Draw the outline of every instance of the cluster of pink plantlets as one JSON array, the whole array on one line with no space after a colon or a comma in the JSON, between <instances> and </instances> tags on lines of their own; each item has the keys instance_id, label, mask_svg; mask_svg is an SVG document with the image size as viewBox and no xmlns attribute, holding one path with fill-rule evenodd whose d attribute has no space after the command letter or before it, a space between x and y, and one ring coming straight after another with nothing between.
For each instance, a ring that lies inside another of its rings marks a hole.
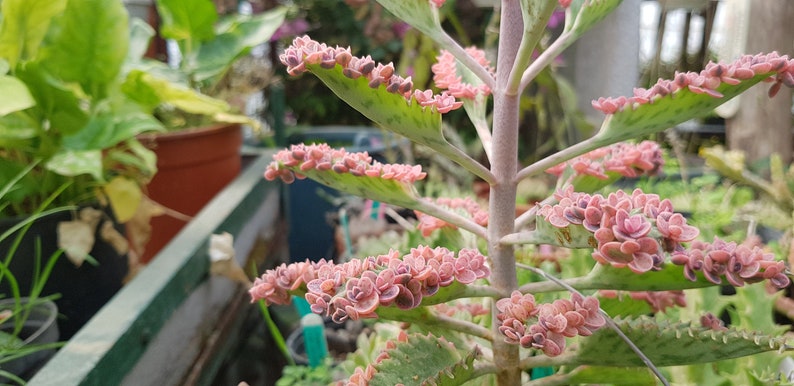
<instances>
[{"instance_id":1,"label":"cluster of pink plantlets","mask_svg":"<svg viewBox=\"0 0 794 386\"><path fill-rule=\"evenodd\" d=\"M721 277L725 277L730 284L739 287L747 283L753 283L768 279L775 288L782 289L790 285L790 280L785 273L786 268L783 261L775 261L773 254L765 252L761 247L731 242L726 242L715 237L714 241L710 243L697 240L692 242L688 250L678 249L671 255L671 260L674 264L683 265L685 275L689 280L696 281L696 272L700 271L706 279L716 284L722 284Z\"/></svg>"},{"instance_id":2,"label":"cluster of pink plantlets","mask_svg":"<svg viewBox=\"0 0 794 386\"><path fill-rule=\"evenodd\" d=\"M648 303L654 313L661 312L665 312L666 308L671 308L675 306L682 307L686 307L686 297L684 291L680 290L664 291L635 291L629 292L625 291L605 290L599 290L599 295L604 298L619 298L627 294L632 299L644 301Z\"/></svg>"},{"instance_id":3,"label":"cluster of pink plantlets","mask_svg":"<svg viewBox=\"0 0 794 386\"><path fill-rule=\"evenodd\" d=\"M630 195L620 190L605 197L599 194L592 195L573 191L573 186L567 188L554 194L558 204L541 206L539 213L553 226L563 228L573 225L580 225L593 233L597 246L592 255L597 262L618 267L627 267L637 273L642 273L661 266L664 261L663 252L671 252L682 248L680 243L694 240L699 233L698 229L687 224L685 219L680 213L675 213L669 200L661 200L658 195L645 193L638 189Z\"/></svg>"},{"instance_id":4,"label":"cluster of pink plantlets","mask_svg":"<svg viewBox=\"0 0 794 386\"><path fill-rule=\"evenodd\" d=\"M774 260L774 255L766 252L760 247L725 242L717 238L711 243L694 240L699 233L698 229L687 224L686 219L679 213L675 213L669 200L660 200L658 195L644 193L638 189L629 195L622 191L609 194L606 198L598 194L575 193L570 185L566 190L554 194L558 204L541 206L539 213L552 225L559 228L565 228L571 225L579 225L592 233L597 246L592 255L597 262L618 267L627 267L638 274L660 268L665 261L665 252L670 254L670 262L684 266L687 279L695 281L699 270L711 283L720 284L722 275L735 286L767 280L778 289L784 288L791 282L785 273L784 262ZM683 246L683 242L692 242L688 249Z\"/></svg>"},{"instance_id":5,"label":"cluster of pink plantlets","mask_svg":"<svg viewBox=\"0 0 794 386\"><path fill-rule=\"evenodd\" d=\"M401 309L411 309L419 306L424 296L432 296L442 287L447 287L456 281L466 285L490 275L490 270L485 264L485 257L474 249L462 249L456 254L442 247L433 248L421 246L401 257L398 252L393 250L388 254L357 259L341 264L326 261L283 264L275 269L269 270L256 280L249 292L253 302L261 298L270 304L288 304L291 296L306 291L305 297L314 313L329 316L337 323L343 323L346 319L375 318L377 307L394 305Z\"/></svg>"},{"instance_id":6,"label":"cluster of pink plantlets","mask_svg":"<svg viewBox=\"0 0 794 386\"><path fill-rule=\"evenodd\" d=\"M412 100L424 107L430 107L442 114L461 107L463 102L457 101L448 91L436 96L431 90L414 90L411 77L404 78L394 73L395 69L392 63L384 65L376 62L369 56L361 58L353 56L349 47L329 47L324 43L320 43L307 36L295 38L292 43L279 58L281 62L287 66L288 73L294 76L308 71L307 65L319 65L325 69L331 69L338 65L342 67L343 74L350 79L356 79L362 76L369 80L369 87L377 88L383 85L388 92L403 95L408 101Z\"/></svg>"},{"instance_id":7,"label":"cluster of pink plantlets","mask_svg":"<svg viewBox=\"0 0 794 386\"><path fill-rule=\"evenodd\" d=\"M509 298L497 300L496 306L499 312L497 318L500 324L499 330L505 337L505 342L519 344L523 347L539 349L549 356L556 356L561 355L565 347L565 337L588 336L601 327L607 322L600 313L599 301L594 297L584 297L574 292L569 299L558 299L553 302L537 305L532 295L514 291ZM528 321L536 321L529 325Z\"/></svg>"},{"instance_id":8,"label":"cluster of pink plantlets","mask_svg":"<svg viewBox=\"0 0 794 386\"><path fill-rule=\"evenodd\" d=\"M448 90L449 94L460 99L474 99L479 93L486 96L491 94L490 88L486 85L475 86L462 81L462 77L457 74L456 67L456 59L453 54L445 50L441 50L436 63L430 67L434 75L433 80L436 87L443 90ZM493 74L494 71L485 55L484 51L475 47L470 47L465 50L474 60L485 68L489 72Z\"/></svg>"},{"instance_id":9,"label":"cluster of pink plantlets","mask_svg":"<svg viewBox=\"0 0 794 386\"><path fill-rule=\"evenodd\" d=\"M463 198L442 198L435 199L436 204L455 210L462 210L477 224L483 226L487 226L488 222L488 213L474 200L469 197ZM428 237L434 230L446 227L456 228L456 226L438 218L425 214L419 211L415 211L418 221L417 227L421 232L424 237Z\"/></svg>"},{"instance_id":10,"label":"cluster of pink plantlets","mask_svg":"<svg viewBox=\"0 0 794 386\"><path fill-rule=\"evenodd\" d=\"M628 107L633 109L640 105L652 103L657 99L670 95L681 89L687 89L695 93L705 94L718 98L724 96L716 89L722 84L737 85L742 80L750 79L758 75L771 74L767 81L774 82L769 91L769 96L774 96L783 84L794 88L794 59L789 59L787 55L781 56L775 52L767 54L745 55L730 64L710 62L700 73L694 72L677 72L672 80L659 79L655 85L648 89L635 88L633 97L601 98L592 102L593 107L607 114L613 114Z\"/></svg>"},{"instance_id":11,"label":"cluster of pink plantlets","mask_svg":"<svg viewBox=\"0 0 794 386\"><path fill-rule=\"evenodd\" d=\"M577 175L588 175L603 179L609 179L605 172L613 172L631 178L643 175L655 175L664 164L661 148L655 141L643 141L637 144L623 142L597 149L548 169L549 173L560 177L569 166Z\"/></svg>"},{"instance_id":12,"label":"cluster of pink plantlets","mask_svg":"<svg viewBox=\"0 0 794 386\"><path fill-rule=\"evenodd\" d=\"M367 152L348 153L343 149L335 149L326 144L307 145L298 143L287 150L281 150L273 156L274 161L268 165L264 174L265 178L271 181L279 178L286 183L291 183L297 178L301 179L305 177L300 173L293 172L289 167L295 167L304 172L311 170L324 171L333 171L337 173L347 173L359 177L364 176L404 182L409 184L426 177L426 173L421 171L421 165L389 164L383 164L372 159Z\"/></svg>"}]
</instances>

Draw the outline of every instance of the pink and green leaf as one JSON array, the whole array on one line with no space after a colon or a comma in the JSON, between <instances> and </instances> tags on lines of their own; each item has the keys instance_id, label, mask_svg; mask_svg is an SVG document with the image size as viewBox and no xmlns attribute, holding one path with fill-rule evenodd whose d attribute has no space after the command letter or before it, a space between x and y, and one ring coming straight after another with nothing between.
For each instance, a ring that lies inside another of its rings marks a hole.
<instances>
[{"instance_id":1,"label":"pink and green leaf","mask_svg":"<svg viewBox=\"0 0 794 386\"><path fill-rule=\"evenodd\" d=\"M752 86L772 76L775 72L767 72L742 81L734 86L723 82L714 90L723 96L717 97L704 93L696 93L687 88L682 88L668 95L654 99L650 103L628 105L624 109L606 117L601 130L595 137L604 145L659 132L691 119L705 115L717 107L743 92Z\"/></svg>"}]
</instances>

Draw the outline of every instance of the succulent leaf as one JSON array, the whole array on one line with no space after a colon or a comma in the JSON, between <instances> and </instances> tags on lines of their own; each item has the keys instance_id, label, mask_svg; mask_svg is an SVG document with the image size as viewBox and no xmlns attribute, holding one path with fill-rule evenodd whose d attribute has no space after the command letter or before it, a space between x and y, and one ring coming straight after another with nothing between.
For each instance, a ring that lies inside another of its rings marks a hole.
<instances>
[{"instance_id":1,"label":"succulent leaf","mask_svg":"<svg viewBox=\"0 0 794 386\"><path fill-rule=\"evenodd\" d=\"M705 363L751 355L767 351L792 349L783 338L771 336L761 332L732 329L716 330L680 322L672 322L643 317L620 319L615 321L623 333L657 366L673 366L697 363ZM604 366L644 366L642 360L617 335L612 329L600 329L591 336L583 339L576 353L574 363Z\"/></svg>"},{"instance_id":2,"label":"succulent leaf","mask_svg":"<svg viewBox=\"0 0 794 386\"><path fill-rule=\"evenodd\" d=\"M684 267L668 263L663 265L659 271L649 271L642 274L637 274L626 268L617 268L610 265L596 264L594 268L587 276L583 282L582 286L576 286L580 289L609 289L631 291L656 291L679 290L715 286L698 271L696 281L684 280Z\"/></svg>"},{"instance_id":3,"label":"succulent leaf","mask_svg":"<svg viewBox=\"0 0 794 386\"><path fill-rule=\"evenodd\" d=\"M414 142L425 145L476 173L486 180L490 179L483 168L470 166L476 163L470 157L447 141L442 133L441 114L430 107L423 107L418 103L409 103L404 96L386 91L384 87L371 88L366 77L351 79L345 76L340 65L330 69L324 69L318 64L308 64L306 68L315 75L338 96L352 107L383 128L403 136Z\"/></svg>"},{"instance_id":4,"label":"succulent leaf","mask_svg":"<svg viewBox=\"0 0 794 386\"><path fill-rule=\"evenodd\" d=\"M427 0L377 0L381 5L394 15L406 22L424 34L437 41L441 41L446 34L441 27L438 17L438 13L432 9L431 2Z\"/></svg>"},{"instance_id":5,"label":"succulent leaf","mask_svg":"<svg viewBox=\"0 0 794 386\"><path fill-rule=\"evenodd\" d=\"M301 171L299 165L294 167L290 167L294 172L302 174L316 181L340 191L362 197L367 197L374 200L410 208L416 207L415 202L418 200L416 191L413 186L404 182L391 179L386 179L379 177L361 176L357 176L347 173L338 173L331 170L327 171L319 171L315 169L303 171Z\"/></svg>"},{"instance_id":6,"label":"succulent leaf","mask_svg":"<svg viewBox=\"0 0 794 386\"><path fill-rule=\"evenodd\" d=\"M567 384L606 384L619 385L623 384L628 385L656 385L656 378L648 368L626 367L608 367L586 366L580 366L567 375L566 373Z\"/></svg>"},{"instance_id":7,"label":"succulent leaf","mask_svg":"<svg viewBox=\"0 0 794 386\"><path fill-rule=\"evenodd\" d=\"M570 24L566 23L565 31L569 31L577 37L579 37L592 27L602 20L614 10L623 0L574 0L569 9L572 11L571 18L574 22Z\"/></svg>"},{"instance_id":8,"label":"succulent leaf","mask_svg":"<svg viewBox=\"0 0 794 386\"><path fill-rule=\"evenodd\" d=\"M426 385L449 386L460 385L469 380L473 373L473 361L481 355L478 349L463 354L459 351L448 341L442 337L415 334L408 336L407 342L398 342L395 348L388 351L388 357L374 366L377 371L369 382L370 386L390 386L401 384L406 386L415 385ZM405 371L408 366L412 371Z\"/></svg>"},{"instance_id":9,"label":"succulent leaf","mask_svg":"<svg viewBox=\"0 0 794 386\"><path fill-rule=\"evenodd\" d=\"M655 133L667 129L687 120L704 115L718 106L743 92L748 88L775 74L771 72L753 76L734 85L723 83L713 90L723 96L716 97L707 93L697 93L687 88L683 88L665 96L654 99L649 103L641 104L634 104L607 116L601 130L596 137L605 144L612 143Z\"/></svg>"}]
</instances>

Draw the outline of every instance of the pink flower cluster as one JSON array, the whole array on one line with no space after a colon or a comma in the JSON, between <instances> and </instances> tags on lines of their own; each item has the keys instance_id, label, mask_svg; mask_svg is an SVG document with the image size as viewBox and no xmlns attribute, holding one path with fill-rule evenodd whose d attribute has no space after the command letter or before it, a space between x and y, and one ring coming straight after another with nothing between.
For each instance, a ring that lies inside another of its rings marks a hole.
<instances>
[{"instance_id":1,"label":"pink flower cluster","mask_svg":"<svg viewBox=\"0 0 794 386\"><path fill-rule=\"evenodd\" d=\"M680 290L666 291L643 291L629 292L610 290L600 290L599 295L605 298L618 298L626 294L632 299L643 301L648 303L654 313L660 312L664 312L667 308L671 308L675 306L682 307L686 307L686 299L684 291Z\"/></svg>"},{"instance_id":2,"label":"pink flower cluster","mask_svg":"<svg viewBox=\"0 0 794 386\"><path fill-rule=\"evenodd\" d=\"M541 349L547 356L556 356L561 355L565 347L565 337L588 336L601 327L607 322L600 313L599 302L595 297L583 297L576 293L572 294L571 299L560 299L550 303L537 305L533 296L514 291L509 298L497 300L496 306L499 312L497 318L500 324L499 330L505 337L505 342L519 344L523 347ZM528 324L529 321L536 321L532 324Z\"/></svg>"},{"instance_id":3,"label":"pink flower cluster","mask_svg":"<svg viewBox=\"0 0 794 386\"><path fill-rule=\"evenodd\" d=\"M780 56L776 51L768 54L745 55L730 64L710 62L701 73L691 72L676 72L673 80L667 80L659 79L657 83L649 89L635 89L633 97L601 98L592 102L593 107L607 114L613 114L623 110L627 107L632 108L644 104L653 103L656 99L668 96L682 89L687 89L695 93L709 95L720 99L723 95L716 89L722 84L737 85L743 80L749 79L761 74L771 74L767 80L773 83L769 91L769 96L774 96L783 84L794 88L794 59L790 59L786 56Z\"/></svg>"},{"instance_id":4,"label":"pink flower cluster","mask_svg":"<svg viewBox=\"0 0 794 386\"><path fill-rule=\"evenodd\" d=\"M410 101L412 98L423 107L430 107L442 114L461 107L462 103L455 100L453 96L446 92L435 96L431 90L413 90L413 83L410 77L404 78L394 74L394 67L392 63L384 65L376 62L369 56L361 58L353 56L349 47L330 47L323 43L319 43L307 36L295 38L291 46L286 49L284 53L279 56L280 61L286 66L289 74L295 76L307 71L307 65L317 65L325 69L331 69L338 65L342 67L343 74L350 79L365 77L369 82L369 87L376 88L384 85L387 92L400 94Z\"/></svg>"},{"instance_id":5,"label":"pink flower cluster","mask_svg":"<svg viewBox=\"0 0 794 386\"><path fill-rule=\"evenodd\" d=\"M439 56L437 56L437 63L430 67L434 75L433 79L435 84L439 89L446 90L454 97L462 99L473 99L479 94L490 95L491 91L487 85L476 86L463 82L461 76L457 75L457 62L455 57L448 51L442 50ZM493 74L494 70L491 66L483 51L475 47L470 47L465 50L471 56L481 65Z\"/></svg>"},{"instance_id":6,"label":"pink flower cluster","mask_svg":"<svg viewBox=\"0 0 794 386\"><path fill-rule=\"evenodd\" d=\"M483 226L487 226L488 222L488 214L477 202L467 196L466 198L438 198L434 201L439 205L455 210L461 210L471 217L476 224ZM419 222L417 227L421 232L424 237L428 237L434 230L446 227L451 227L455 228L455 226L445 221L418 211L414 211Z\"/></svg>"},{"instance_id":7,"label":"pink flower cluster","mask_svg":"<svg viewBox=\"0 0 794 386\"><path fill-rule=\"evenodd\" d=\"M338 173L348 173L358 177L362 176L394 180L409 183L413 183L426 177L426 173L421 171L421 165L389 164L382 164L372 159L367 152L348 153L343 149L335 149L326 144L316 144L310 145L298 144L292 145L290 149L281 150L273 156L274 161L268 165L264 174L265 178L271 181L279 178L287 183L291 183L297 178L304 178L303 172L310 170L325 171L332 171Z\"/></svg>"},{"instance_id":8,"label":"pink flower cluster","mask_svg":"<svg viewBox=\"0 0 794 386\"><path fill-rule=\"evenodd\" d=\"M696 271L702 272L706 279L716 284L722 283L721 277L725 277L731 285L739 287L747 283L755 283L766 279L775 287L779 289L786 288L791 282L785 272L786 268L783 261L775 261L773 254L767 253L759 247L731 242L726 242L715 237L713 243L694 241L688 250L676 249L671 256L671 261L675 264L685 266L685 275L689 280L696 281Z\"/></svg>"},{"instance_id":9,"label":"pink flower cluster","mask_svg":"<svg viewBox=\"0 0 794 386\"><path fill-rule=\"evenodd\" d=\"M685 218L680 214L674 212L670 200L661 200L658 195L643 193L639 188L630 195L622 191L612 193L605 197L599 194L592 195L574 192L571 185L566 190L555 193L558 203L541 207L539 212L552 225L559 228L564 228L570 225L580 225L593 234L597 245L593 258L600 263L620 267L627 267L637 273L642 273L659 267L664 262L663 251L671 252L681 248L680 243L694 240L699 233L698 229L687 224Z\"/></svg>"},{"instance_id":10,"label":"pink flower cluster","mask_svg":"<svg viewBox=\"0 0 794 386\"><path fill-rule=\"evenodd\" d=\"M643 175L654 175L660 170L664 163L660 146L655 141L643 141L637 144L623 142L597 149L568 161L547 169L547 173L559 176L569 167L575 171L577 175L588 175L603 179L609 179L605 172L614 172L626 177L634 178Z\"/></svg>"},{"instance_id":11,"label":"pink flower cluster","mask_svg":"<svg viewBox=\"0 0 794 386\"><path fill-rule=\"evenodd\" d=\"M341 264L326 261L314 262L301 262L288 265L283 264L273 270L269 270L256 280L249 292L253 301L262 299L271 304L288 304L292 294L301 293L304 287L307 292L305 296L313 312L331 317L334 322L341 323L347 319L374 318L377 307L394 305L401 309L411 309L419 306L424 296L432 296L442 287L446 287L457 281L463 284L468 284L490 275L490 270L485 264L485 257L474 249L461 249L456 257L454 253L442 247L433 248L421 246L411 250L409 254L400 257L398 252L392 251L388 254L354 260Z\"/></svg>"}]
</instances>

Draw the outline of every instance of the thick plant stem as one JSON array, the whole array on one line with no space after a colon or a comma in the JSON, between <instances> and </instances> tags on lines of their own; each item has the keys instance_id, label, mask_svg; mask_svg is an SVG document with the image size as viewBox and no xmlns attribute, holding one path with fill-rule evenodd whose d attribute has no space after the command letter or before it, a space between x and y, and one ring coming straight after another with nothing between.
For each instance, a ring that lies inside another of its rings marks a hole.
<instances>
[{"instance_id":1,"label":"thick plant stem","mask_svg":"<svg viewBox=\"0 0 794 386\"><path fill-rule=\"evenodd\" d=\"M493 153L491 171L496 178L490 189L488 237L488 251L492 266L491 283L499 292L508 293L517 288L517 281L513 246L500 243L502 237L513 232L513 224L515 216L518 128L519 118L519 94L508 94L507 82L516 58L521 36L513 31L523 31L523 22L519 2L511 0L503 0L501 12L501 29L497 63L497 82L493 93L494 101L493 124ZM494 338L493 343L493 352L498 386L513 386L520 385L521 377L518 346L505 343L503 339ZM499 337L498 324L494 323L492 327L494 336Z\"/></svg>"}]
</instances>

